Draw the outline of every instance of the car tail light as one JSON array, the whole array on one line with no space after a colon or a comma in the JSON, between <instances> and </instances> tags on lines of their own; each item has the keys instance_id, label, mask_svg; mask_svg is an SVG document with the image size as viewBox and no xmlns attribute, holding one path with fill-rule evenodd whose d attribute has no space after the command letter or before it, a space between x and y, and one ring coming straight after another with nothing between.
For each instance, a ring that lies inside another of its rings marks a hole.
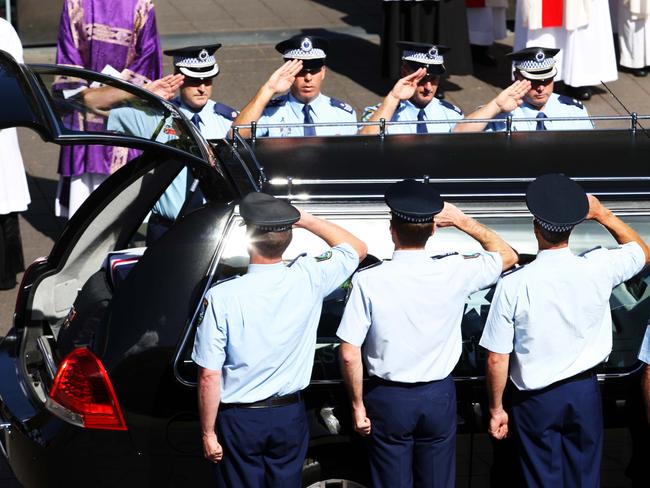
<instances>
[{"instance_id":1,"label":"car tail light","mask_svg":"<svg viewBox=\"0 0 650 488\"><path fill-rule=\"evenodd\" d=\"M114 430L127 430L126 424L109 377L100 360L88 348L77 348L67 355L60 365L54 380L47 403L48 410L64 420L79 426L87 428Z\"/></svg>"}]
</instances>

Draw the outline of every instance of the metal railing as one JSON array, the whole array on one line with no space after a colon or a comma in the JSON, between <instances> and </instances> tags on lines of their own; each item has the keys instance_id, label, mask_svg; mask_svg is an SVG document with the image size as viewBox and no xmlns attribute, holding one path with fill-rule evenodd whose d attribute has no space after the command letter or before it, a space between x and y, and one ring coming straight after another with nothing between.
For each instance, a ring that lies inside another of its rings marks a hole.
<instances>
[{"instance_id":1,"label":"metal railing","mask_svg":"<svg viewBox=\"0 0 650 488\"><path fill-rule=\"evenodd\" d=\"M11 4L11 0L5 0L5 19L10 23L12 23Z\"/></svg>"}]
</instances>

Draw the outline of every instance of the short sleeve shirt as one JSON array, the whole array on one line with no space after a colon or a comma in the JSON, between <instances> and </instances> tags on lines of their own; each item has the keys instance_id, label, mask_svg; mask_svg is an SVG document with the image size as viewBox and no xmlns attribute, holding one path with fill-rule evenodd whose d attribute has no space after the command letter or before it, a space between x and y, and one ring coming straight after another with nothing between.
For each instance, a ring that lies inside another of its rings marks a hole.
<instances>
[{"instance_id":1,"label":"short sleeve shirt","mask_svg":"<svg viewBox=\"0 0 650 488\"><path fill-rule=\"evenodd\" d=\"M451 373L461 354L461 324L465 301L469 295L496 282L502 270L502 261L499 253L483 252L467 257L455 254L433 259L421 251L395 251L392 260L358 273L353 277L352 288L337 335L343 341L362 348L364 360L369 374L388 380L411 383L443 379Z\"/></svg>"},{"instance_id":2,"label":"short sleeve shirt","mask_svg":"<svg viewBox=\"0 0 650 488\"><path fill-rule=\"evenodd\" d=\"M433 98L431 102L424 108L424 120L435 121L452 121L454 122L463 118L462 110L451 103ZM420 109L407 100L400 103L390 122L417 121ZM405 124L403 125L392 125L386 127L386 134L417 134L417 124ZM431 123L426 125L428 133L447 133L453 130L455 123ZM367 122L379 106L378 105L365 108L362 120Z\"/></svg>"},{"instance_id":3,"label":"short sleeve shirt","mask_svg":"<svg viewBox=\"0 0 650 488\"><path fill-rule=\"evenodd\" d=\"M510 377L519 390L535 390L590 369L606 359L612 349L611 315L609 307L609 299L613 288L637 274L645 264L644 252L637 243L633 242L611 250L599 248L577 257L567 248L540 251L534 261L502 278L497 286L480 344L492 352L511 355Z\"/></svg>"},{"instance_id":4,"label":"short sleeve shirt","mask_svg":"<svg viewBox=\"0 0 650 488\"><path fill-rule=\"evenodd\" d=\"M290 394L305 388L309 383L313 365L317 328L320 318L323 299L346 281L358 265L358 255L349 244L340 244L319 258L300 257L290 267L282 263L267 265L249 265L247 275L213 286L203 301L204 317L197 329L192 358L201 367L222 372L222 402L227 403L246 403L258 401L274 396Z\"/></svg>"},{"instance_id":5,"label":"short sleeve shirt","mask_svg":"<svg viewBox=\"0 0 650 488\"><path fill-rule=\"evenodd\" d=\"M648 325L646 331L640 351L639 356L639 360L640 360L647 364L650 364L650 325Z\"/></svg>"}]
</instances>

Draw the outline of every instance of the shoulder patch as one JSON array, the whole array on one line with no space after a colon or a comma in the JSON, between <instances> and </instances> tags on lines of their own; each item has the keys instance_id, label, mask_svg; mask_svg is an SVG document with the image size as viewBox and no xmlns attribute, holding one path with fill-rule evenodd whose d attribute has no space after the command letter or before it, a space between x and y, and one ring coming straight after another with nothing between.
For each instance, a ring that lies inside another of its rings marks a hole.
<instances>
[{"instance_id":1,"label":"shoulder patch","mask_svg":"<svg viewBox=\"0 0 650 488\"><path fill-rule=\"evenodd\" d=\"M238 116L239 112L232 108L224 104L216 102L213 108L215 114L220 115L225 118L232 121Z\"/></svg>"},{"instance_id":2,"label":"shoulder patch","mask_svg":"<svg viewBox=\"0 0 650 488\"><path fill-rule=\"evenodd\" d=\"M201 307L200 305L199 311L196 322L197 327L200 326L203 321L208 307L209 307L209 303L208 299L204 297L202 300Z\"/></svg>"},{"instance_id":3,"label":"shoulder patch","mask_svg":"<svg viewBox=\"0 0 650 488\"><path fill-rule=\"evenodd\" d=\"M585 251L579 254L580 257L583 257L592 252L599 249L601 249L604 247L599 245L600 246L595 246L595 247Z\"/></svg>"},{"instance_id":4,"label":"shoulder patch","mask_svg":"<svg viewBox=\"0 0 650 488\"><path fill-rule=\"evenodd\" d=\"M463 115L463 114L462 110L458 107L450 103L445 100L439 100L440 104L444 107L454 111L458 113L459 115Z\"/></svg>"},{"instance_id":5,"label":"shoulder patch","mask_svg":"<svg viewBox=\"0 0 650 488\"><path fill-rule=\"evenodd\" d=\"M325 261L331 259L332 255L332 251L330 250L329 250L314 258L318 262L320 262Z\"/></svg>"},{"instance_id":6,"label":"shoulder patch","mask_svg":"<svg viewBox=\"0 0 650 488\"><path fill-rule=\"evenodd\" d=\"M293 259L287 264L287 267L291 267L294 264L302 257L308 256L307 255L307 253L301 253Z\"/></svg>"},{"instance_id":7,"label":"shoulder patch","mask_svg":"<svg viewBox=\"0 0 650 488\"><path fill-rule=\"evenodd\" d=\"M450 256L457 255L459 254L456 252L449 252L449 253L431 256L430 258L433 260L437 260L445 258Z\"/></svg>"},{"instance_id":8,"label":"shoulder patch","mask_svg":"<svg viewBox=\"0 0 650 488\"><path fill-rule=\"evenodd\" d=\"M568 105L572 105L582 109L584 108L583 104L577 100L565 95L561 95L558 97L558 101L563 104Z\"/></svg>"},{"instance_id":9,"label":"shoulder patch","mask_svg":"<svg viewBox=\"0 0 650 488\"><path fill-rule=\"evenodd\" d=\"M379 108L379 104L377 104L377 105L365 107L361 120L363 122L368 122L369 120L378 109Z\"/></svg>"},{"instance_id":10,"label":"shoulder patch","mask_svg":"<svg viewBox=\"0 0 650 488\"><path fill-rule=\"evenodd\" d=\"M360 273L362 272L373 268L379 266L385 262L382 260L380 260L367 266L362 269L357 270L356 273Z\"/></svg>"},{"instance_id":11,"label":"shoulder patch","mask_svg":"<svg viewBox=\"0 0 650 488\"><path fill-rule=\"evenodd\" d=\"M285 105L287 101L287 97L286 96L282 96L277 98L273 99L268 103L266 107L280 107Z\"/></svg>"},{"instance_id":12,"label":"shoulder patch","mask_svg":"<svg viewBox=\"0 0 650 488\"><path fill-rule=\"evenodd\" d=\"M354 112L354 109L348 104L347 103L334 98L330 98L330 105L337 108L341 109L351 114Z\"/></svg>"}]
</instances>

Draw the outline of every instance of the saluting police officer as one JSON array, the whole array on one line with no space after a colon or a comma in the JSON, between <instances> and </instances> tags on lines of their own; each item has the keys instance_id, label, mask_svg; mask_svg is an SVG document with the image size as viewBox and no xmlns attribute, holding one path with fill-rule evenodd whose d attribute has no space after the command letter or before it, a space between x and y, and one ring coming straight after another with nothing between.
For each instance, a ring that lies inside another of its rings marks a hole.
<instances>
[{"instance_id":1,"label":"saluting police officer","mask_svg":"<svg viewBox=\"0 0 650 488\"><path fill-rule=\"evenodd\" d=\"M289 204L264 193L250 193L240 203L240 213L247 226L250 262L246 275L219 284L211 289L204 300L204 317L198 327L192 357L199 366L199 407L205 457L217 464L217 475L220 486L253 488L260 487L301 487L301 471L308 444L308 426L300 391L308 385L312 370L317 327L324 298L338 287L350 276L367 252L365 244L341 227L298 210ZM327 242L331 249L318 258L300 256L287 265L281 258L291 241L293 225L306 229Z\"/></svg>"},{"instance_id":2,"label":"saluting police officer","mask_svg":"<svg viewBox=\"0 0 650 488\"><path fill-rule=\"evenodd\" d=\"M646 331L639 355L639 360L645 363L643 370L642 383L642 388L646 411L648 425L650 425L650 325L648 325Z\"/></svg>"},{"instance_id":3,"label":"saluting police officer","mask_svg":"<svg viewBox=\"0 0 650 488\"><path fill-rule=\"evenodd\" d=\"M226 137L232 123L238 112L229 106L212 100L214 78L219 74L219 66L214 55L222 44L216 43L163 51L166 55L173 56L175 74L183 75L183 82L178 96L171 100L190 120L206 139L217 139ZM154 206L148 224L146 241L149 246L161 237L174 223L187 198L190 185L186 168L183 169ZM148 138L154 134L161 121L160 114L153 114L131 107L125 107L111 111L108 124L109 129ZM157 141L166 142L178 137L170 119L159 132Z\"/></svg>"},{"instance_id":4,"label":"saluting police officer","mask_svg":"<svg viewBox=\"0 0 650 488\"><path fill-rule=\"evenodd\" d=\"M487 104L467 116L467 119L506 119L510 114L513 118L512 130L521 131L562 130L589 130L594 128L593 122L586 117L590 116L582 103L570 97L554 94L554 78L557 73L555 56L560 50L540 47L529 47L507 55L513 62L515 82ZM483 130L494 131L502 131L506 129L506 121L502 122L457 124L453 131L460 132L474 132ZM578 117L584 120L549 121L544 119L557 117ZM537 119L533 121L516 120L523 118Z\"/></svg>"},{"instance_id":5,"label":"saluting police officer","mask_svg":"<svg viewBox=\"0 0 650 488\"><path fill-rule=\"evenodd\" d=\"M528 186L526 203L533 216L533 226L539 249L536 259L502 278L497 286L480 344L488 350L487 375L491 417L489 431L498 440L508 434L508 414L503 410L502 396L509 374L512 384L512 412L524 478L528 487L598 487L602 454L603 424L599 387L593 368L606 359L612 350L612 338L609 299L613 287L637 274L650 259L650 250L637 233L592 196L587 196L579 185L564 175L550 174L539 177ZM597 248L577 257L568 246L572 229L585 219L592 219L605 227L621 246L615 249Z\"/></svg>"},{"instance_id":6,"label":"saluting police officer","mask_svg":"<svg viewBox=\"0 0 650 488\"><path fill-rule=\"evenodd\" d=\"M495 233L442 199L430 185L409 179L389 186L384 199L391 211L390 233L396 248L392 260L354 274L351 291L337 334L341 341L341 355L344 377L352 402L354 428L361 434L368 436L371 472L375 487L455 487L455 468L456 401L454 384L450 374L461 354L461 322L466 298L472 293L496 282L502 271L512 266L517 260L516 253ZM435 227L454 226L478 241L486 251L467 256L455 253L431 257L425 253L425 245ZM370 376L369 386L364 393L362 356Z\"/></svg>"},{"instance_id":7,"label":"saluting police officer","mask_svg":"<svg viewBox=\"0 0 650 488\"><path fill-rule=\"evenodd\" d=\"M365 108L361 121L368 122L377 122L382 119L393 122L400 121L412 121L447 120L454 121L464 118L461 109L446 101L434 98L440 84L441 76L445 71L443 54L448 51L448 47L430 44L402 41L397 43L402 52L402 62L400 71L402 78L398 80L381 104ZM441 123L431 124L421 123L410 125L392 125L386 127L386 134L418 134L450 132L454 125ZM359 132L363 134L378 134L380 129L378 125L363 126Z\"/></svg>"},{"instance_id":8,"label":"saluting police officer","mask_svg":"<svg viewBox=\"0 0 650 488\"><path fill-rule=\"evenodd\" d=\"M349 104L322 94L321 87L327 71L325 64L328 45L327 40L314 36L297 36L281 42L274 47L281 53L285 62L262 86L236 119L233 125L246 125L255 121L261 124L305 124L347 122L357 122L356 113ZM347 126L293 127L259 128L255 134L261 136L283 137L292 136L311 136L356 134L357 130L356 124ZM240 134L244 137L250 137L250 129L240 129ZM287 94L272 98L289 90Z\"/></svg>"}]
</instances>

